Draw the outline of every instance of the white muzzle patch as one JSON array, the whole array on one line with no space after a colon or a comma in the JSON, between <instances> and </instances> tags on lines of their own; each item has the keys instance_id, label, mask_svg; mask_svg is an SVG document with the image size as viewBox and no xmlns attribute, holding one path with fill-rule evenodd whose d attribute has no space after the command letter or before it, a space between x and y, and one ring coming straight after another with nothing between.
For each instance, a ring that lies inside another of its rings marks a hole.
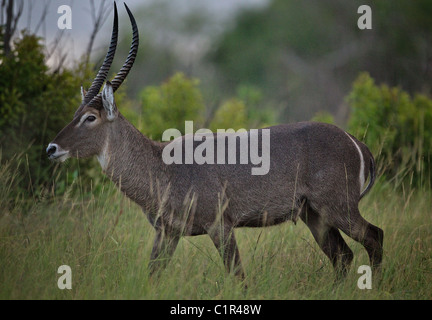
<instances>
[{"instance_id":1,"label":"white muzzle patch","mask_svg":"<svg viewBox=\"0 0 432 320\"><path fill-rule=\"evenodd\" d=\"M61 148L61 147L54 143L49 143L49 144L46 150L48 156L50 160L56 161L59 162L64 162L67 158L71 157L69 155L69 151L66 151Z\"/></svg>"}]
</instances>

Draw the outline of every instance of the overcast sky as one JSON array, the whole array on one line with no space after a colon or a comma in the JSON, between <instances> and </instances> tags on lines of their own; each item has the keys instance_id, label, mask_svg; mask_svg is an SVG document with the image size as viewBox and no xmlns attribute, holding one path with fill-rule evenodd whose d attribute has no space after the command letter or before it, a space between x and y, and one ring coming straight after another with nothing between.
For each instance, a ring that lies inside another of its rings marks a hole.
<instances>
[{"instance_id":1,"label":"overcast sky","mask_svg":"<svg viewBox=\"0 0 432 320\"><path fill-rule=\"evenodd\" d=\"M27 28L34 31L39 23L40 18L43 14L44 10L47 10L45 23L39 26L38 30L38 34L46 39L46 44L50 47L57 36L62 33L61 49L68 54L67 60L69 64L78 59L85 51L89 41L89 35L92 29L93 24L92 17L90 12L91 8L90 1L70 0L24 0L24 10L19 23L19 29ZM203 8L209 12L215 17L222 19L231 19L240 8L265 5L269 0L170 0L170 5L172 5L179 14L187 12L197 7ZM112 11L110 11L109 16L96 38L94 48L96 50L100 47L106 47L111 32L112 24ZM58 20L62 14L56 12L61 5L67 5L71 7L72 13L72 29L66 29L60 30L57 25ZM167 1L165 0L127 0L126 3L132 11L151 5L158 1ZM126 13L121 1L116 1L119 11L120 27L122 19ZM95 0L95 6L97 9L101 0ZM48 62L55 65L55 57ZM141 21L137 21L139 29Z\"/></svg>"}]
</instances>

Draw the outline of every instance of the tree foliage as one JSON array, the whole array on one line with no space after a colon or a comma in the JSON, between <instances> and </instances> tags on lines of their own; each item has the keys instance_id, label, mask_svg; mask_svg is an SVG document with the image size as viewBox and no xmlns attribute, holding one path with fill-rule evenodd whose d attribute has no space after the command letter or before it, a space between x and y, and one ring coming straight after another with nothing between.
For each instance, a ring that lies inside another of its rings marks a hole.
<instances>
[{"instance_id":1,"label":"tree foliage","mask_svg":"<svg viewBox=\"0 0 432 320\"><path fill-rule=\"evenodd\" d=\"M265 106L271 101L277 105L282 105L281 116L283 121L302 120L310 119L316 112L324 110L334 114L338 123L345 122L348 111L342 102L359 71L367 71L378 81L387 83L392 86L400 86L411 94L419 91L427 93L432 92L432 74L430 66L432 47L431 33L432 29L432 1L422 0L411 2L405 0L385 1L363 1L313 0L309 1L273 0L266 7L245 11L239 14L233 27L226 30L215 44L207 57L218 72L221 94L233 94L237 87L245 84L257 86L263 90ZM365 4L372 8L372 30L359 30L357 26L358 14L356 9Z\"/></svg>"},{"instance_id":2,"label":"tree foliage","mask_svg":"<svg viewBox=\"0 0 432 320\"><path fill-rule=\"evenodd\" d=\"M352 111L348 124L350 132L363 139L377 157L382 173L388 177L396 180L413 182L420 186L426 185L430 187L432 179L431 165L432 149L432 100L421 94L410 95L398 87L390 87L385 84L378 86L368 73L362 73L354 83L353 88L347 99Z\"/></svg>"},{"instance_id":3,"label":"tree foliage","mask_svg":"<svg viewBox=\"0 0 432 320\"><path fill-rule=\"evenodd\" d=\"M210 124L210 128L213 132L217 132L217 129L230 129L230 128L235 130L248 128L248 122L246 108L244 102L236 98L232 98L221 105L217 110L214 115Z\"/></svg>"},{"instance_id":4,"label":"tree foliage","mask_svg":"<svg viewBox=\"0 0 432 320\"><path fill-rule=\"evenodd\" d=\"M159 86L149 86L142 91L140 96L142 104L142 123L135 119L130 119L146 135L155 140L161 140L163 131L167 129L174 128L179 130L184 133L185 121L194 121L199 126L203 125L205 107L201 93L199 89L199 81L196 79L189 79L182 73L176 73L164 83Z\"/></svg>"},{"instance_id":5,"label":"tree foliage","mask_svg":"<svg viewBox=\"0 0 432 320\"><path fill-rule=\"evenodd\" d=\"M3 161L9 160L17 154L26 154L26 163L22 165L22 187L28 189L32 187L47 184L50 180L55 166L47 159L45 149L49 141L53 139L62 127L71 120L74 111L80 103L79 87L81 83L81 70L60 70L56 72L51 72L45 62L44 48L37 36L23 32L21 37L15 39L11 54L6 56L1 52L0 57L0 143Z\"/></svg>"}]
</instances>

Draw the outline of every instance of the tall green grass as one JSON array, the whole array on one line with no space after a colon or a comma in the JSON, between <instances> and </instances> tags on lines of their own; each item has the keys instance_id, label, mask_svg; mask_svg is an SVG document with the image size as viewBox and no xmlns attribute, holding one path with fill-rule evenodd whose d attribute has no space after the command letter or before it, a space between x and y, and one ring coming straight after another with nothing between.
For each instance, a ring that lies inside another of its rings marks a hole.
<instances>
[{"instance_id":1,"label":"tall green grass","mask_svg":"<svg viewBox=\"0 0 432 320\"><path fill-rule=\"evenodd\" d=\"M56 196L51 189L42 194L28 198L13 192L14 181L19 179L15 163L23 160L15 158L15 162L3 163L0 169L0 299L432 299L432 193L427 189L418 190L409 186L401 188L379 179L369 195L362 200L360 207L363 217L384 230L384 257L381 275L372 278L372 290L360 290L357 286L357 267L368 263L368 257L362 246L349 238L344 237L356 256L346 280L335 283L331 263L318 247L306 226L300 222L296 225L287 223L272 227L254 229L242 228L235 231L246 276L247 290L234 276L226 274L222 261L208 236L183 237L171 262L158 278L149 278L147 268L154 235L154 231L139 207L126 198L108 181L103 181L103 186L93 193L91 187L80 185L79 177L70 185L62 196ZM69 265L72 270L72 290L60 290L56 283L61 275L56 272L60 265Z\"/></svg>"}]
</instances>

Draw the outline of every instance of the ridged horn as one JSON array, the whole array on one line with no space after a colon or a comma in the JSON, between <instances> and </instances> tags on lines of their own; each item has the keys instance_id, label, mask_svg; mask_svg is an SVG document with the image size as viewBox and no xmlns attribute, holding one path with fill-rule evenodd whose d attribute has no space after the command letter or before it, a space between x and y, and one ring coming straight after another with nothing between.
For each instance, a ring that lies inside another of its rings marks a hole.
<instances>
[{"instance_id":1,"label":"ridged horn","mask_svg":"<svg viewBox=\"0 0 432 320\"><path fill-rule=\"evenodd\" d=\"M88 103L92 98L98 94L100 89L105 81L107 76L116 51L118 35L118 16L116 4L114 1L114 19L113 28L110 46L103 63L99 70L99 71L87 93L85 97L85 102Z\"/></svg>"},{"instance_id":2,"label":"ridged horn","mask_svg":"<svg viewBox=\"0 0 432 320\"><path fill-rule=\"evenodd\" d=\"M129 16L132 25L133 35L132 42L128 56L124 64L113 80L111 81L114 91L118 89L127 76L132 67L137 55L139 43L139 37L138 30L135 19L131 12L126 4L124 4Z\"/></svg>"},{"instance_id":3,"label":"ridged horn","mask_svg":"<svg viewBox=\"0 0 432 320\"><path fill-rule=\"evenodd\" d=\"M125 62L120 70L116 75L114 79L111 81L114 93L118 89L127 76L132 67L137 55L139 43L139 35L138 30L135 19L133 15L126 4L124 3L126 9L129 16L132 27L133 34L131 46L127 57ZM99 107L101 106L101 94L97 94L89 103L90 106Z\"/></svg>"},{"instance_id":4,"label":"ridged horn","mask_svg":"<svg viewBox=\"0 0 432 320\"><path fill-rule=\"evenodd\" d=\"M116 3L114 1L114 17L112 33L110 45L104 60L98 72L89 89L86 93L83 100L81 105L76 112L75 115L77 115L83 107L87 104L98 94L100 89L105 81L114 58L117 45L118 35L118 15Z\"/></svg>"}]
</instances>

